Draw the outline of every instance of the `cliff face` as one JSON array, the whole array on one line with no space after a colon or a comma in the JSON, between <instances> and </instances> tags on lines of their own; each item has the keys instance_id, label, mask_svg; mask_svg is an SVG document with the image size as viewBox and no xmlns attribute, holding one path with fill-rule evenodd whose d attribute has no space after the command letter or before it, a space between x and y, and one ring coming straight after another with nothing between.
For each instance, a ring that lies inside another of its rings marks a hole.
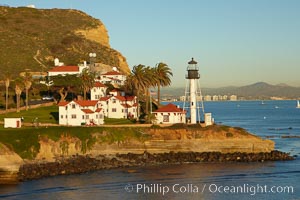
<instances>
[{"instance_id":1,"label":"cliff face","mask_svg":"<svg viewBox=\"0 0 300 200\"><path fill-rule=\"evenodd\" d=\"M95 156L101 155L134 153L139 154L145 151L152 153L167 153L171 151L178 152L214 152L229 153L238 152L247 153L270 152L274 149L274 142L269 140L263 140L260 138L242 131L231 128L227 130L215 131L196 130L192 131L184 129L150 129L145 132L150 138L146 140L128 139L123 141L109 142L104 142L98 141L89 147L88 147L86 152L82 153L82 141L72 137L67 138L63 138L55 142L48 139L44 140L40 140L40 150L36 158L51 161L56 157L64 156L81 155L87 154ZM94 138L100 137L104 133L94 134Z\"/></svg>"},{"instance_id":2,"label":"cliff face","mask_svg":"<svg viewBox=\"0 0 300 200\"><path fill-rule=\"evenodd\" d=\"M18 181L18 176L17 174L19 170L19 168L23 163L23 161L20 156L15 153L4 145L0 143L0 184L7 184L14 183Z\"/></svg>"},{"instance_id":3,"label":"cliff face","mask_svg":"<svg viewBox=\"0 0 300 200\"><path fill-rule=\"evenodd\" d=\"M75 33L77 34L84 37L85 38L92 41L96 42L105 46L110 47L109 40L108 32L107 31L105 26L103 25L99 25L95 28L86 29L76 30Z\"/></svg>"},{"instance_id":4,"label":"cliff face","mask_svg":"<svg viewBox=\"0 0 300 200\"><path fill-rule=\"evenodd\" d=\"M0 183L15 183L20 177L17 172L21 172L21 180L35 178L57 174L74 173L78 169L80 173L84 172L91 169L101 169L107 167L126 166L130 163L139 166L141 161L139 157L142 156L145 163L150 162L153 164L161 163L172 160L171 163L184 162L197 162L201 159L215 161L210 159L212 156L224 154L221 158L216 157L216 161L225 160L239 160L242 153L259 153L261 152L272 155L270 159L282 159L283 157L277 158L273 152L274 148L274 142L269 140L265 140L248 133L242 129L216 125L205 128L120 128L100 128L94 129L95 132L80 134L78 132L74 135L62 133L59 138L56 136L50 139L48 135L39 134L37 140L39 144L38 154L34 154L34 159L30 162L23 164L23 160L14 152L2 144L0 144ZM255 156L249 160L263 160L267 158ZM148 152L150 160L144 160L145 152ZM155 159L150 159L151 155L159 155ZM227 153L233 153L234 155L228 157ZM179 158L180 154L188 156ZM195 159L190 160L192 153ZM58 161L60 168L56 169ZM197 154L198 153L203 153L203 157ZM137 158L132 158L133 154ZM243 158L248 157L243 154ZM48 162L50 167L46 167ZM205 152L210 152L210 154L204 153ZM199 158L195 157L196 153ZM77 164L73 165L76 160ZM124 155L126 158L124 162ZM212 155L207 157L206 155ZM86 162L89 162L88 166Z\"/></svg>"},{"instance_id":5,"label":"cliff face","mask_svg":"<svg viewBox=\"0 0 300 200\"><path fill-rule=\"evenodd\" d=\"M89 61L88 53L93 52L97 53L96 63L101 63L112 66L115 66L125 73L129 72L128 65L124 56L119 52L110 47L108 32L104 24L98 19L96 19L78 10L56 9L50 9L14 8L0 6L0 58L1 62L0 71L7 71L16 77L21 72L26 71L44 72L53 67L54 58L58 58L67 65L75 65L85 60Z\"/></svg>"}]
</instances>

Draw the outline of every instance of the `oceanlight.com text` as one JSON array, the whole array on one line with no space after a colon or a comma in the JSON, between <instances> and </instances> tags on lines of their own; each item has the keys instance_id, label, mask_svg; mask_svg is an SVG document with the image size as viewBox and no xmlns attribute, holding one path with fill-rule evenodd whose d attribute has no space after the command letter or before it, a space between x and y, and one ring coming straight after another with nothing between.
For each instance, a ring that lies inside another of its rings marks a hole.
<instances>
[{"instance_id":1,"label":"oceanlight.com text","mask_svg":"<svg viewBox=\"0 0 300 200\"><path fill-rule=\"evenodd\" d=\"M231 185L221 185L212 183L210 184L204 184L200 185L196 184L178 184L178 183L171 185L165 185L160 183L142 184L137 184L133 185L129 183L124 187L125 191L129 193L146 194L157 194L166 195L169 193L187 194L188 193L192 194L199 193L223 194L248 194L252 196L259 194L281 194L279 193L294 194L294 186L284 186L276 185L268 186L270 185L253 184Z\"/></svg>"},{"instance_id":2,"label":"oceanlight.com text","mask_svg":"<svg viewBox=\"0 0 300 200\"><path fill-rule=\"evenodd\" d=\"M254 196L252 195L261 194L266 194L270 193L274 194L279 193L285 193L290 194L294 193L294 187L292 186L280 186L272 185L272 186L256 184L254 185L248 184L238 185L240 186L227 185L209 184L208 189L209 192L211 193L215 193L234 194L248 194Z\"/></svg>"}]
</instances>

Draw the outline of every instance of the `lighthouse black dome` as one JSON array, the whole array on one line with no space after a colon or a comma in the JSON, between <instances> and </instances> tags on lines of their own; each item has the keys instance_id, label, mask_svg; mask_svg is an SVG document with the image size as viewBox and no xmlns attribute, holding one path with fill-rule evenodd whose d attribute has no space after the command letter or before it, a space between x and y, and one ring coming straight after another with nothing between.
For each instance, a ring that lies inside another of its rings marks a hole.
<instances>
[{"instance_id":1,"label":"lighthouse black dome","mask_svg":"<svg viewBox=\"0 0 300 200\"><path fill-rule=\"evenodd\" d=\"M187 63L190 64L197 64L197 63L194 59L193 57L192 60Z\"/></svg>"}]
</instances>

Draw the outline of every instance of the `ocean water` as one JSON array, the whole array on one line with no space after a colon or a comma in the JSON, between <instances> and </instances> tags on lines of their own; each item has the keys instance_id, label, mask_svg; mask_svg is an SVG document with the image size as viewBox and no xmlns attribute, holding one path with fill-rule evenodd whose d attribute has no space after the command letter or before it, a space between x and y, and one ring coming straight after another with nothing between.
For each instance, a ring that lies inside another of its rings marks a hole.
<instances>
[{"instance_id":1,"label":"ocean water","mask_svg":"<svg viewBox=\"0 0 300 200\"><path fill-rule=\"evenodd\" d=\"M21 183L17 185L0 185L0 199L72 199L76 200L87 199L182 199L223 199L228 200L237 199L241 200L248 199L272 199L276 200L287 199L300 199L300 160L298 156L294 161L263 162L251 163L212 163L169 165L133 168L127 168L97 171L84 174L52 177ZM238 101L236 102L205 102L205 112L212 112L216 123L242 127L255 134L264 138L268 138L276 142L276 149L300 156L300 138L282 138L282 136L300 136L300 109L295 109L296 101L265 101L263 105L258 101Z\"/></svg>"}]
</instances>

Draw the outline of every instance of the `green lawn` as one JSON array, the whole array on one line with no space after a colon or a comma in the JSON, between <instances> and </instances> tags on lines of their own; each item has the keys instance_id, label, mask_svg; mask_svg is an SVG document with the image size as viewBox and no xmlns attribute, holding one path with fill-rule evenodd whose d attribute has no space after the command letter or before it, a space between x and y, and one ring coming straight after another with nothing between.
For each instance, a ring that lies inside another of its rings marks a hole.
<instances>
[{"instance_id":1,"label":"green lawn","mask_svg":"<svg viewBox=\"0 0 300 200\"><path fill-rule=\"evenodd\" d=\"M43 123L53 123L57 124L58 122L58 106L57 106L53 105L55 106L41 107L33 109L29 109L28 111L23 110L18 113L14 112L3 114L0 115L0 121L4 121L4 118L21 117L23 117L25 123L30 123L34 121L37 117L38 122Z\"/></svg>"},{"instance_id":2,"label":"green lawn","mask_svg":"<svg viewBox=\"0 0 300 200\"><path fill-rule=\"evenodd\" d=\"M134 122L128 119L119 119L109 118L105 118L104 123L105 124L114 125L129 124L134 124Z\"/></svg>"},{"instance_id":3,"label":"green lawn","mask_svg":"<svg viewBox=\"0 0 300 200\"><path fill-rule=\"evenodd\" d=\"M39 140L44 137L46 137L54 141L58 141L62 135L66 135L80 139L82 142L81 151L85 153L87 149L91 148L96 141L101 142L105 142L109 143L117 142L125 140L129 138L134 138L139 140L143 140L148 138L142 134L139 128L127 128L95 127L37 127L39 128L31 127L24 127L17 129L4 129L2 126L0 129L0 142L16 152L19 155L23 158L29 159L33 159L39 151ZM94 133L98 133L97 140L93 135Z\"/></svg>"}]
</instances>

